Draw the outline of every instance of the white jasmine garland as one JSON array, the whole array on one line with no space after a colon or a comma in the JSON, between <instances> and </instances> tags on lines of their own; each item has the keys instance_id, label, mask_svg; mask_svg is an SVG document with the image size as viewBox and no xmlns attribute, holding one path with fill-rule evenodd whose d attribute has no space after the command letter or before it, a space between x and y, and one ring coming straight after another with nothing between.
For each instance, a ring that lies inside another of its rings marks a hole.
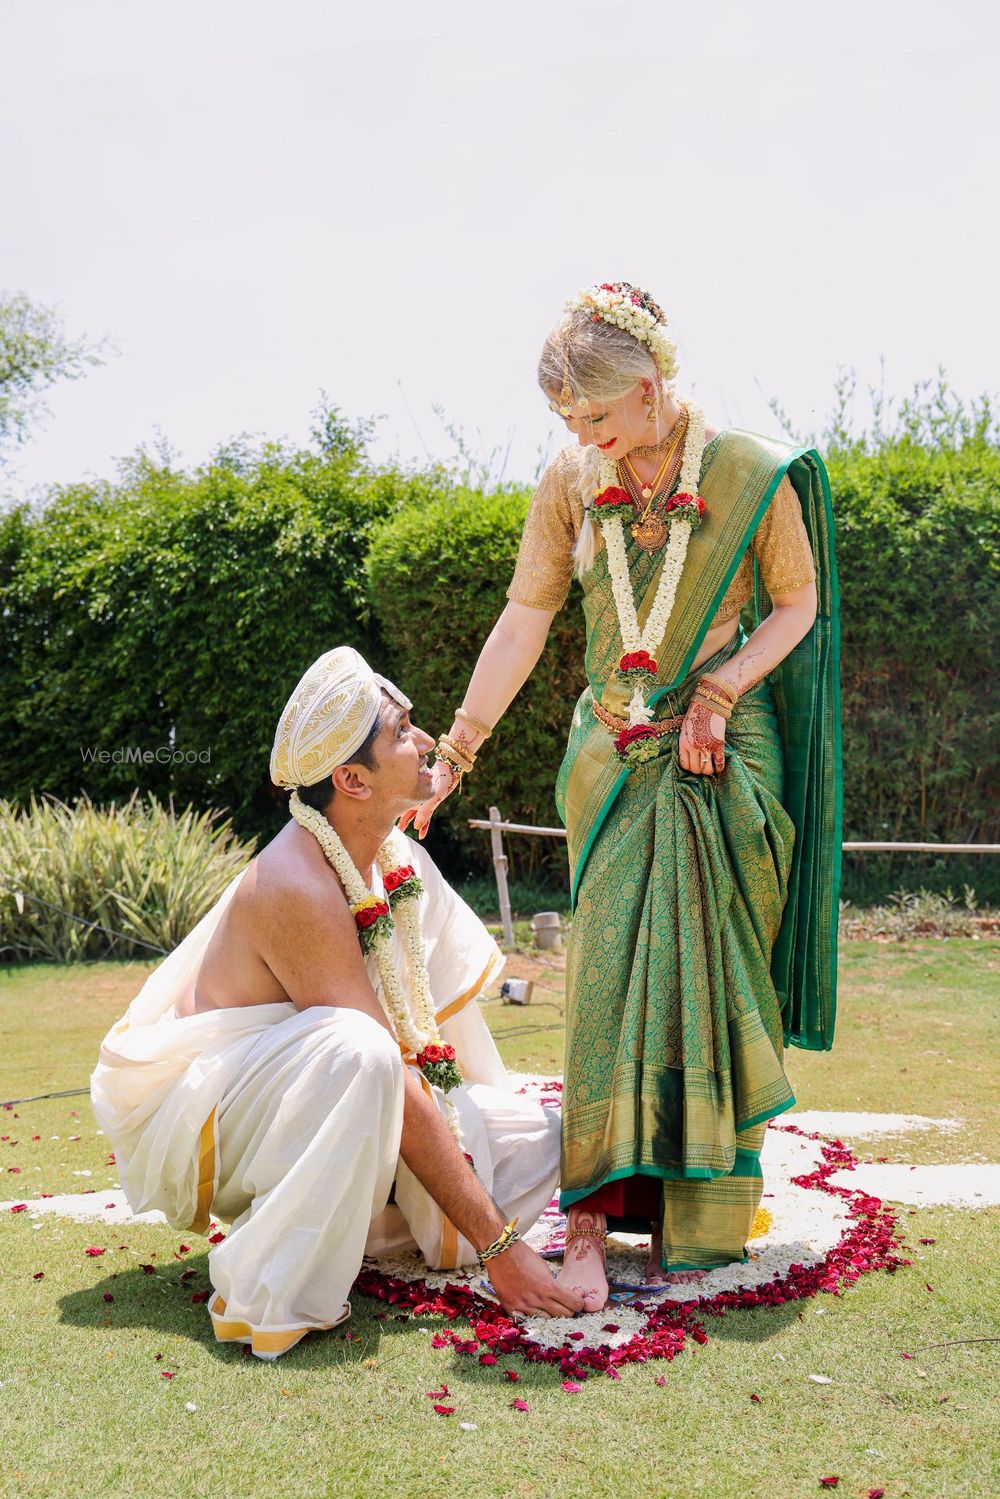
<instances>
[{"instance_id":1,"label":"white jasmine garland","mask_svg":"<svg viewBox=\"0 0 1000 1499\"><path fill-rule=\"evenodd\" d=\"M442 1046L429 979L419 917L419 897L407 894L397 901L395 924L390 916L382 919L372 945L391 1025L399 1044L416 1058L430 1045ZM370 905L374 899L340 837L321 813L303 803L294 790L288 807L297 823L313 835L340 879L352 911ZM376 861L383 876L391 870L407 863L408 840L394 828L379 850ZM406 964L410 999L405 995L396 966L392 935L397 922ZM449 1127L461 1148L463 1141L455 1106L446 1100Z\"/></svg>"},{"instance_id":2,"label":"white jasmine garland","mask_svg":"<svg viewBox=\"0 0 1000 1499\"><path fill-rule=\"evenodd\" d=\"M626 551L623 519L616 507L597 507L607 552L608 565L624 655L641 650L658 659L675 601L676 593L685 562L692 529L685 514L685 507L674 513L657 590L644 627L640 630ZM689 406L678 492L696 496L705 446L704 415L700 408ZM629 726L649 723L654 715L646 705L641 686L637 686L629 703ZM609 457L602 455L599 468L598 491L619 486L617 466Z\"/></svg>"}]
</instances>

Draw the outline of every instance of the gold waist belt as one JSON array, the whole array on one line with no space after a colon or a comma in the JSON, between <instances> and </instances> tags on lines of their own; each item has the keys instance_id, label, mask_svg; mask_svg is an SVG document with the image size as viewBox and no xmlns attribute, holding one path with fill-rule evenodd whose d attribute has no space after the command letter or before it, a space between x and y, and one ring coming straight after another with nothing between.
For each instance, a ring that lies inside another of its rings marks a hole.
<instances>
[{"instance_id":1,"label":"gold waist belt","mask_svg":"<svg viewBox=\"0 0 1000 1499\"><path fill-rule=\"evenodd\" d=\"M616 734L620 733L630 727L627 719L617 717L607 710L595 699L592 704L594 713L598 720ZM659 736L679 731L684 723L684 715L672 718L652 722L645 726L651 729Z\"/></svg>"}]
</instances>

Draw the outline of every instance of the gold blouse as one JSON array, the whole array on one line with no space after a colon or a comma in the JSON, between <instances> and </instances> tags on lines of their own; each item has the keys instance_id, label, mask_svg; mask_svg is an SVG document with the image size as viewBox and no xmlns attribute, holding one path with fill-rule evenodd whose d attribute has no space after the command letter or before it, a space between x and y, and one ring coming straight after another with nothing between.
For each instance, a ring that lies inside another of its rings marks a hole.
<instances>
[{"instance_id":1,"label":"gold blouse","mask_svg":"<svg viewBox=\"0 0 1000 1499\"><path fill-rule=\"evenodd\" d=\"M528 511L514 574L506 597L513 602L549 611L562 609L573 576L573 552L584 518L582 487L593 488L595 470L587 449L571 446L558 453L543 474ZM782 479L736 571L712 623L712 629L736 618L750 599L753 585L753 560L756 555L766 592L772 596L794 590L816 579L814 560L797 496L787 476ZM598 526L597 550L604 546Z\"/></svg>"}]
</instances>

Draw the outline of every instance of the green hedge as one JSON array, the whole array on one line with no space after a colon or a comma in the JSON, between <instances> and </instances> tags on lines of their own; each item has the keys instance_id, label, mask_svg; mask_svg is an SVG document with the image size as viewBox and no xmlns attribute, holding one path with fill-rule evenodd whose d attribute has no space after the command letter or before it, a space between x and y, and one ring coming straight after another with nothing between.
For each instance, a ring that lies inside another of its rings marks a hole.
<instances>
[{"instance_id":1,"label":"green hedge","mask_svg":"<svg viewBox=\"0 0 1000 1499\"><path fill-rule=\"evenodd\" d=\"M445 727L487 635L502 608L529 496L527 488L486 494L456 487L447 474L374 470L351 434L329 416L317 452L235 445L193 475L144 458L134 462L118 483L57 490L40 511L20 506L0 517L0 795L26 803L34 792L119 800L134 788L185 804L226 810L241 834L270 834L285 815L266 773L276 715L305 665L335 642L353 643L411 695L420 721L435 734ZM1000 628L996 518L1000 452L992 442L923 446L905 438L884 442L877 454L840 446L831 459L843 612L845 835L851 839L998 841L997 706L992 645ZM575 594L558 618L540 664L485 750L465 796L450 799L436 819L431 842L454 876L489 869L488 839L463 825L495 802L510 819L554 823L553 785L573 703L584 682L582 614ZM541 840L510 840L516 875L534 878L565 871L565 846ZM81 745L109 751L129 745L194 754L194 763L83 763ZM981 894L999 888L993 860L940 863L931 885L973 883ZM895 859L888 880L906 884L908 866Z\"/></svg>"},{"instance_id":2,"label":"green hedge","mask_svg":"<svg viewBox=\"0 0 1000 1499\"><path fill-rule=\"evenodd\" d=\"M371 597L392 672L413 700L416 720L435 734L448 730L482 646L504 606L531 491L512 489L488 495L462 490L418 509L406 509L375 531L368 562ZM489 868L489 836L465 826L469 817L486 817L493 803L510 819L545 826L558 826L554 800L554 777L562 756L573 703L584 686L582 617L575 587L564 611L558 615L536 669L480 756L466 793L449 798L433 821L434 846L451 866L464 872ZM565 845L546 839L524 837L507 841L516 872L536 874L543 869L565 873Z\"/></svg>"},{"instance_id":3,"label":"green hedge","mask_svg":"<svg viewBox=\"0 0 1000 1499\"><path fill-rule=\"evenodd\" d=\"M303 453L233 447L191 477L143 458L118 485L77 486L57 491L39 514L21 506L0 519L0 794L23 803L35 792L69 799L82 790L99 801L126 796L133 788L203 807L226 808L242 832L272 832L284 817L281 800L268 781L268 761L275 723L294 682L315 657L339 642L373 653L364 567L371 527L426 492L434 477L368 471L352 450ZM137 749L147 756L145 763L117 762Z\"/></svg>"},{"instance_id":4,"label":"green hedge","mask_svg":"<svg viewBox=\"0 0 1000 1499\"><path fill-rule=\"evenodd\" d=\"M848 839L965 842L999 842L1000 804L996 755L998 720L996 642L1000 628L1000 540L997 499L1000 488L1000 451L984 444L934 452L902 441L877 454L835 454L830 461L842 603L842 632L845 786L845 835Z\"/></svg>"}]
</instances>

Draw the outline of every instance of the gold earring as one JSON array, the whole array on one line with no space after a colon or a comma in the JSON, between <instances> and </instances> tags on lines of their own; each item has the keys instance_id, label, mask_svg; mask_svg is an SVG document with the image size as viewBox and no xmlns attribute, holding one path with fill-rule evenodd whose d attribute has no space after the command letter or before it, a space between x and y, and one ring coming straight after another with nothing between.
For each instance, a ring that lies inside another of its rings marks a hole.
<instances>
[{"instance_id":1,"label":"gold earring","mask_svg":"<svg viewBox=\"0 0 1000 1499\"><path fill-rule=\"evenodd\" d=\"M563 366L563 385L560 393L559 408L559 414L564 417L569 416L571 411L573 395L569 380L569 367L568 354L564 349Z\"/></svg>"},{"instance_id":2,"label":"gold earring","mask_svg":"<svg viewBox=\"0 0 1000 1499\"><path fill-rule=\"evenodd\" d=\"M655 423L657 416L656 405L657 407L656 397L652 391L644 391L642 398L642 403L648 408L645 420L649 423Z\"/></svg>"}]
</instances>

